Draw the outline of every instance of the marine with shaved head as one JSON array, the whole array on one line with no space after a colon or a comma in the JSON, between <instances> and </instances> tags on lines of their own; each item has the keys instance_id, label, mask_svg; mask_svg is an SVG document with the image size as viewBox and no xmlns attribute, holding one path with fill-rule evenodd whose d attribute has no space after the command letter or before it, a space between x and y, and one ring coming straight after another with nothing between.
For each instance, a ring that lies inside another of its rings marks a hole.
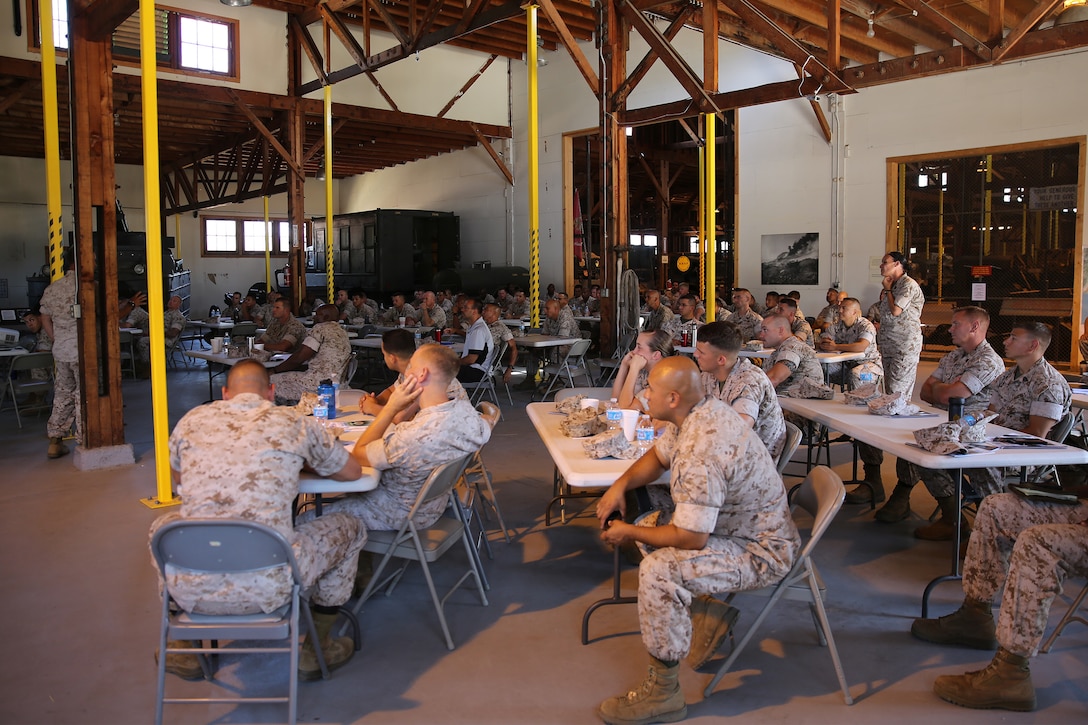
<instances>
[{"instance_id":1,"label":"marine with shaved head","mask_svg":"<svg viewBox=\"0 0 1088 725\"><path fill-rule=\"evenodd\" d=\"M723 643L737 610L711 596L716 593L750 590L776 583L790 570L799 549L799 537L789 513L785 490L768 451L751 427L727 403L705 396L699 370L689 358L670 357L656 363L648 378L648 407L651 417L668 424L653 448L632 465L606 492L596 507L604 542L617 546L636 541L646 554L639 568L638 611L643 642L650 656L649 678L626 694L603 701L598 713L606 723L673 722L686 717L686 703L678 680L679 660L686 656L694 669L705 663ZM671 472L669 486L674 509L652 513L633 524L624 523L625 493L656 481L667 469Z\"/></svg>"}]
</instances>

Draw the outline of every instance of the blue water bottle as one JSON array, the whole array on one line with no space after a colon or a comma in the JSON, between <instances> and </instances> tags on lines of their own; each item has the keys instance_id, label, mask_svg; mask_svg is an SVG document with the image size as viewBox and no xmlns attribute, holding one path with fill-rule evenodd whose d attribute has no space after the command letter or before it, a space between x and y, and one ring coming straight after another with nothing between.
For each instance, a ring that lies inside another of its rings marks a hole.
<instances>
[{"instance_id":1,"label":"blue water bottle","mask_svg":"<svg viewBox=\"0 0 1088 725\"><path fill-rule=\"evenodd\" d=\"M335 389L330 378L320 381L318 388L318 396L321 402L328 410L328 418L333 420L336 416L336 402Z\"/></svg>"}]
</instances>

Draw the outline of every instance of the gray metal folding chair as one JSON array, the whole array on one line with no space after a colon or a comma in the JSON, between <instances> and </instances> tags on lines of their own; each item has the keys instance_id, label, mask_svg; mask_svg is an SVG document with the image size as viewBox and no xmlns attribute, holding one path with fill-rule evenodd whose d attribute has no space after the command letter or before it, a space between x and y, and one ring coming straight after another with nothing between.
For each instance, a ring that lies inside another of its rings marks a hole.
<instances>
[{"instance_id":1,"label":"gray metal folding chair","mask_svg":"<svg viewBox=\"0 0 1088 725\"><path fill-rule=\"evenodd\" d=\"M128 371L134 379L136 376L136 358L134 338L133 333L126 331L120 331L119 335L120 357L122 364L122 372Z\"/></svg>"},{"instance_id":2,"label":"gray metal folding chair","mask_svg":"<svg viewBox=\"0 0 1088 725\"><path fill-rule=\"evenodd\" d=\"M22 429L20 408L18 396L28 394L41 394L41 399L38 403L29 405L25 403L22 410L43 410L50 406L48 395L53 389L53 357L49 351L15 356L8 359L11 361L7 376L0 391L0 410L9 393L15 410L18 426ZM43 379L33 378L33 370L42 370L46 373Z\"/></svg>"},{"instance_id":3,"label":"gray metal folding chair","mask_svg":"<svg viewBox=\"0 0 1088 725\"><path fill-rule=\"evenodd\" d=\"M1046 640L1040 649L1041 652L1048 653L1055 640L1060 636L1067 625L1072 622L1076 622L1088 626L1088 619L1078 613L1082 604L1088 596L1088 584L1086 584L1074 599L1071 605L1058 624L1055 629Z\"/></svg>"},{"instance_id":4,"label":"gray metal folding chair","mask_svg":"<svg viewBox=\"0 0 1088 725\"><path fill-rule=\"evenodd\" d=\"M546 365L543 372L550 377L549 385L540 400L546 400L556 385L566 379L565 385L569 383L569 387L574 387L574 377L583 376L591 384L595 382L589 368L585 357L592 341L587 339L582 339L571 345L568 351L557 365Z\"/></svg>"},{"instance_id":5,"label":"gray metal folding chair","mask_svg":"<svg viewBox=\"0 0 1088 725\"><path fill-rule=\"evenodd\" d=\"M785 467L799 447L802 436L802 432L799 427L790 422L785 421L786 433L786 441L780 454L776 465L778 473L782 475Z\"/></svg>"},{"instance_id":6,"label":"gray metal folding chair","mask_svg":"<svg viewBox=\"0 0 1088 725\"><path fill-rule=\"evenodd\" d=\"M156 722L162 724L164 704L284 703L288 705L290 723L296 723L300 625L300 615L310 637L316 635L300 572L289 542L281 533L264 524L238 519L192 519L169 522L155 532L151 542L151 549L164 583L169 581L166 568L197 574L249 573L284 566L290 569L293 582L289 602L273 612L241 615L205 615L181 611L164 584L157 678ZM289 653L289 691L286 697L233 697L165 698L165 663L167 654L197 654L207 680L215 679L207 655L217 653L217 647L167 647L168 640L188 641L249 640L272 641L272 645L230 648L230 654ZM328 678L329 674L318 646L316 650L323 677Z\"/></svg>"},{"instance_id":7,"label":"gray metal folding chair","mask_svg":"<svg viewBox=\"0 0 1088 725\"><path fill-rule=\"evenodd\" d=\"M495 377L501 375L502 365L502 359L509 345L503 342L484 375L478 382L461 383L470 396L470 403L477 406L484 398L485 393L489 395L495 405L499 406L495 384Z\"/></svg>"},{"instance_id":8,"label":"gray metal folding chair","mask_svg":"<svg viewBox=\"0 0 1088 725\"><path fill-rule=\"evenodd\" d=\"M470 516L478 509L484 518L489 518L487 512L489 508L494 512L506 543L511 541L492 485L491 476L482 460L482 449L474 454L464 473L464 478L467 490L466 496L462 501L469 509ZM496 405L482 401L476 408L488 423L492 432L499 421L501 413ZM489 558L493 558L492 551L481 521L476 541L476 547L478 551L482 543L486 547ZM482 495L481 484L487 489L487 496ZM478 500L482 503L478 508L475 504Z\"/></svg>"},{"instance_id":9,"label":"gray metal folding chair","mask_svg":"<svg viewBox=\"0 0 1088 725\"><path fill-rule=\"evenodd\" d=\"M736 661L777 602L783 598L808 602L816 626L820 644L828 647L846 704L853 704L824 606L826 588L812 560L812 552L842 505L845 494L843 482L835 472L824 466L815 466L793 496L793 505L809 513L814 519L809 536L789 573L776 585L752 593L769 595L769 599L752 624L705 688L704 696L709 697L715 687Z\"/></svg>"},{"instance_id":10,"label":"gray metal folding chair","mask_svg":"<svg viewBox=\"0 0 1088 725\"><path fill-rule=\"evenodd\" d=\"M381 576L392 557L420 563L448 648L453 651L454 645L444 613L445 602L469 577L475 579L480 600L485 607L488 603L477 561L478 554L469 539L468 524L464 511L455 499L454 487L460 479L470 458L470 454L436 467L425 482L405 522L398 531L370 531L364 551L383 554L383 558L374 570L371 580L353 608L356 615L375 590L385 588L388 597L406 570L405 566L382 580ZM443 555L458 542L462 542L470 566L440 600L428 565ZM417 528L412 519L423 504L436 499L444 499L452 503L453 516L444 515L428 528Z\"/></svg>"}]
</instances>

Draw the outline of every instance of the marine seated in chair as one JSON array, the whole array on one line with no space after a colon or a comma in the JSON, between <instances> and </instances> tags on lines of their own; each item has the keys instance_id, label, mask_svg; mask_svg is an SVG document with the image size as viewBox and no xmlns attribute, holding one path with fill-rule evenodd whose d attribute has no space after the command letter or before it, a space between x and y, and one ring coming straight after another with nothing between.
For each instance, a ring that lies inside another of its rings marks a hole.
<instances>
[{"instance_id":1,"label":"marine seated in chair","mask_svg":"<svg viewBox=\"0 0 1088 725\"><path fill-rule=\"evenodd\" d=\"M396 382L404 383L407 369L416 350L413 333L403 328L395 328L382 334L381 350L384 361L388 369L398 374ZM360 412L371 415L378 416L389 402L396 385L391 385L379 394L364 393L359 402ZM457 399L468 400L467 394L460 382L454 377L446 388L449 400ZM393 423L400 423L413 418L419 410L418 399L394 416Z\"/></svg>"},{"instance_id":2,"label":"marine seated in chair","mask_svg":"<svg viewBox=\"0 0 1088 725\"><path fill-rule=\"evenodd\" d=\"M988 496L979 506L974 532L969 541L963 573L964 604L953 614L934 619L915 619L910 632L917 638L931 642L998 651L987 667L960 675L940 675L933 684L936 695L949 702L971 708L1028 711L1036 708L1036 695L1030 674L1029 661L1038 652L1046 627L1050 608L1067 575L1088 576L1088 504L1082 499L1088 492L1081 488L1082 501L1075 505L1028 501L1011 492ZM1004 583L999 617L995 625L991 604Z\"/></svg>"},{"instance_id":3,"label":"marine seated in chair","mask_svg":"<svg viewBox=\"0 0 1088 725\"><path fill-rule=\"evenodd\" d=\"M351 455L362 465L375 468L382 472L381 482L377 489L360 494L346 496L325 506L326 511L346 512L362 522L368 530L397 530L405 520L427 478L436 466L475 452L490 439L490 426L471 406L466 398L450 399L448 391L459 367L457 355L450 349L437 344L426 344L416 350L404 372L404 379L395 383L386 404L356 443ZM418 510L415 522L420 527L430 526L440 517L448 501L437 498ZM392 426L395 416L418 402L419 411L411 420ZM309 520L314 514L308 511L299 517L299 521Z\"/></svg>"},{"instance_id":4,"label":"marine seated in chair","mask_svg":"<svg viewBox=\"0 0 1088 725\"><path fill-rule=\"evenodd\" d=\"M636 541L647 554L639 566L638 610L642 638L650 656L649 677L625 695L604 700L598 713L606 723L674 722L686 717L686 704L679 682L679 660L686 656L695 669L704 664L724 641L737 610L710 595L755 589L777 583L789 572L800 549L800 539L788 509L786 492L768 451L751 427L723 401L705 397L699 371L690 359L672 356L657 363L649 376L648 412L655 419L669 423L663 436L608 489L596 507L604 541L616 547ZM654 512L635 525L609 519L614 512L625 512L625 493L654 481L667 469L671 470L670 489L675 511Z\"/></svg>"},{"instance_id":5,"label":"marine seated in chair","mask_svg":"<svg viewBox=\"0 0 1088 725\"><path fill-rule=\"evenodd\" d=\"M292 526L293 503L298 493L299 473L304 467L334 480L351 481L361 477L360 466L317 420L299 415L294 409L274 406L273 388L262 364L246 359L230 369L222 399L193 409L178 422L170 438L170 462L174 484L183 495L180 511L163 516L152 524L151 535L168 521L197 518L241 518L274 527L290 541L306 586L312 586L312 609L324 659L330 671L349 662L355 649L350 638L331 639L330 633L340 606L350 598L360 550L366 542L366 529L352 516L334 512ZM286 566L242 576L174 574L167 568L170 592L185 611L209 614L244 614L274 611L291 600L292 574ZM168 654L167 671L188 679L203 677L197 655ZM312 640L308 637L300 654L299 677L305 680L322 677Z\"/></svg>"}]
</instances>

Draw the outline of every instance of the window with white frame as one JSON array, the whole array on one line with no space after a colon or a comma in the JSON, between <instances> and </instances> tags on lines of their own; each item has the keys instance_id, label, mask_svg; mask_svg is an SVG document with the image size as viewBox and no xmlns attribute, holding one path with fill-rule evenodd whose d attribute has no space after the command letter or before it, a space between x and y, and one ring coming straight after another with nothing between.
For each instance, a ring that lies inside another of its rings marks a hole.
<instances>
[{"instance_id":1,"label":"window with white frame","mask_svg":"<svg viewBox=\"0 0 1088 725\"><path fill-rule=\"evenodd\" d=\"M237 20L187 10L158 6L155 11L155 43L156 61L159 67L189 74L204 75L235 80L239 77L238 24ZM116 27L113 36L113 52L115 60L123 64L138 64L140 56L140 15L138 10ZM57 49L63 51L69 49L67 0L51 0L53 9L54 43ZM29 0L30 10L35 20L35 27L40 27L38 0ZM40 48L40 33L34 39L34 48Z\"/></svg>"},{"instance_id":2,"label":"window with white frame","mask_svg":"<svg viewBox=\"0 0 1088 725\"><path fill-rule=\"evenodd\" d=\"M291 226L288 221L280 219L271 219L267 225L262 219L238 217L223 217L201 216L202 256L264 256L267 242L271 244L271 254L275 256L286 255L290 249L291 237Z\"/></svg>"}]
</instances>

